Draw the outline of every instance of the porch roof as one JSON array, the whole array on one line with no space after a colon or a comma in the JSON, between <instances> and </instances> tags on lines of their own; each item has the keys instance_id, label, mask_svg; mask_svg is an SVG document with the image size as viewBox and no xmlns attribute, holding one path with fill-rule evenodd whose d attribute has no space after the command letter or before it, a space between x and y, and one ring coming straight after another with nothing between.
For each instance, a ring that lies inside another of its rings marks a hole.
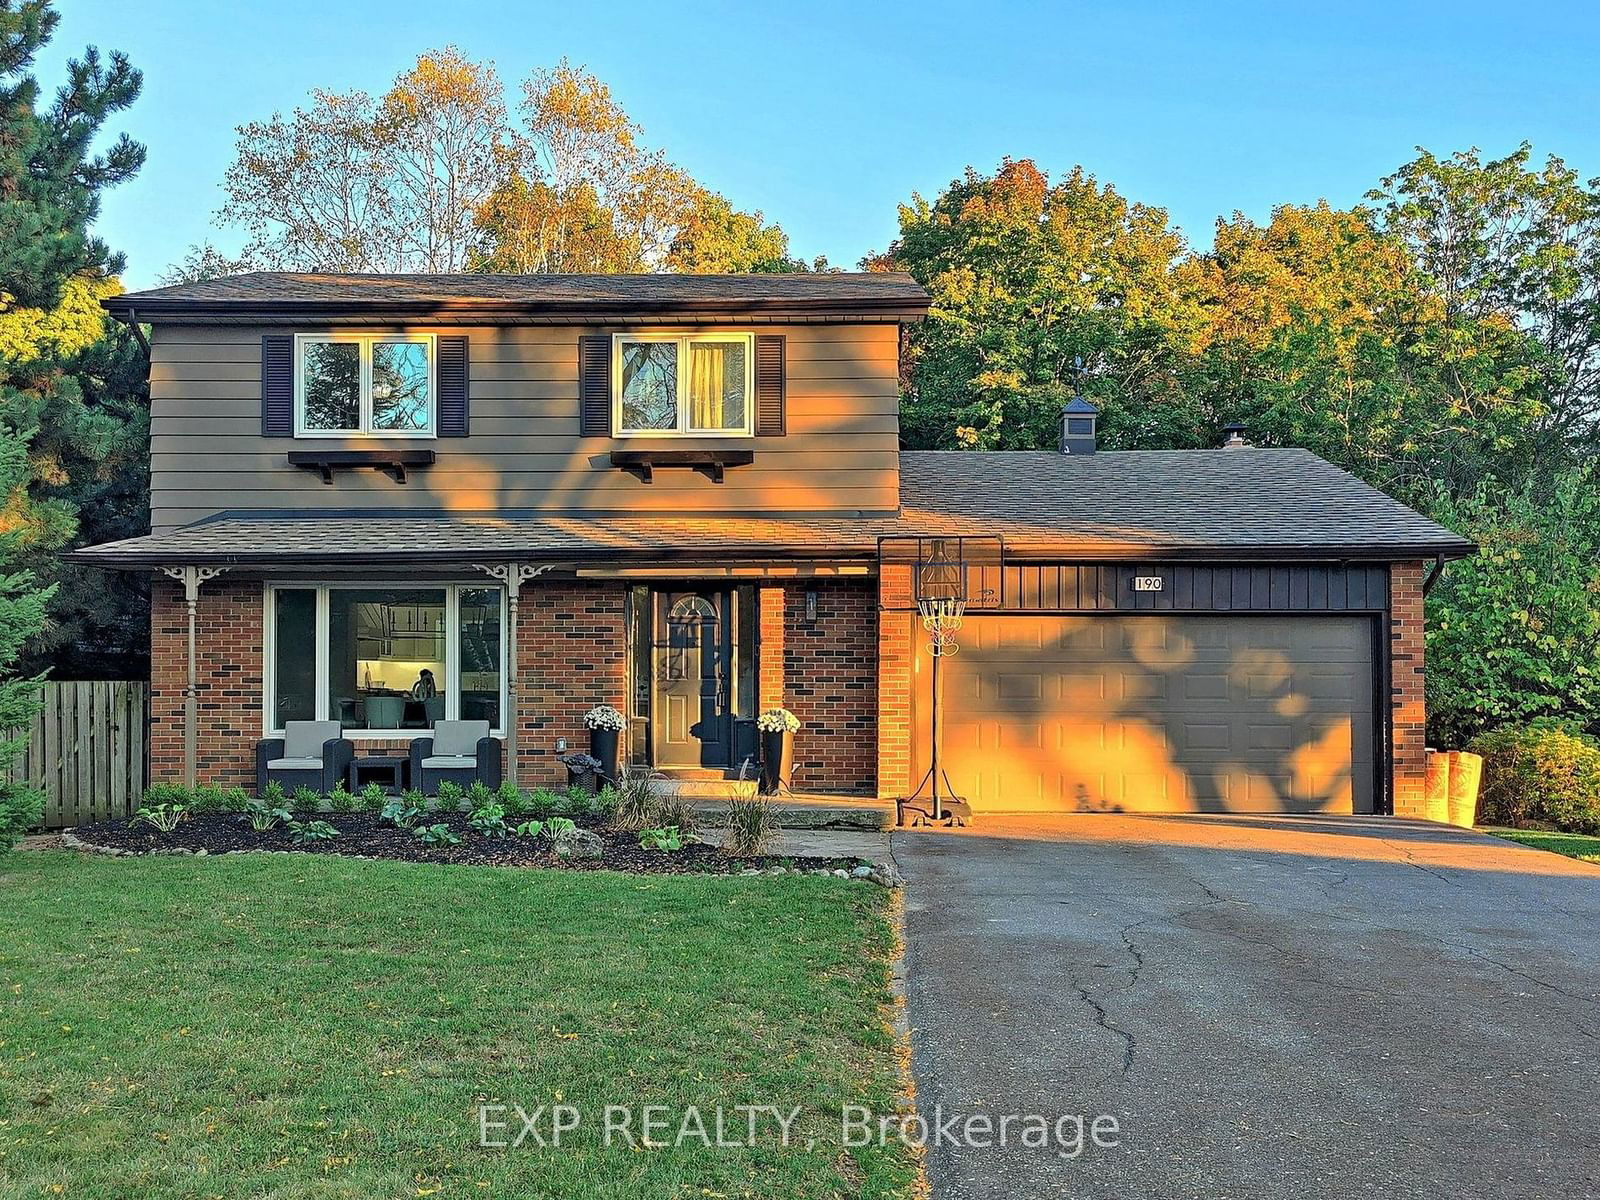
<instances>
[{"instance_id":1,"label":"porch roof","mask_svg":"<svg viewBox=\"0 0 1600 1200\"><path fill-rule=\"evenodd\" d=\"M1469 554L1474 545L1303 449L1252 450L1113 452L1077 457L1045 452L906 452L901 455L902 507L897 514L874 516L637 516L526 511L472 514L327 511L225 513L185 527L74 551L71 560L110 568L195 563L272 566L525 560L581 563L686 561L871 560L883 535L1003 536L1010 556L1071 559L1396 559Z\"/></svg>"}]
</instances>

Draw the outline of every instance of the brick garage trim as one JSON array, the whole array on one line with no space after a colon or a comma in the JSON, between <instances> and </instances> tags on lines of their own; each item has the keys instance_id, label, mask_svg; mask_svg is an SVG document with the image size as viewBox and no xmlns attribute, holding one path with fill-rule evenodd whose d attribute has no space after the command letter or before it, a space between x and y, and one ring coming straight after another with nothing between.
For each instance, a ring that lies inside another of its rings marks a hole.
<instances>
[{"instance_id":1,"label":"brick garage trim","mask_svg":"<svg viewBox=\"0 0 1600 1200\"><path fill-rule=\"evenodd\" d=\"M1423 579L1426 565L1420 562L1395 563L1391 568L1389 626L1391 753L1393 778L1393 811L1396 816L1423 816L1426 763L1426 724Z\"/></svg>"}]
</instances>

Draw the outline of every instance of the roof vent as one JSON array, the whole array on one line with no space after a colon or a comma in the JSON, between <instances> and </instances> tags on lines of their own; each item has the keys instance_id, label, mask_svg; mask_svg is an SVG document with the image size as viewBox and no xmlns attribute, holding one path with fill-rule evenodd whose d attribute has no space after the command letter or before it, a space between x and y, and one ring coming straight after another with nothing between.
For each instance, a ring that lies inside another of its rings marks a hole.
<instances>
[{"instance_id":1,"label":"roof vent","mask_svg":"<svg viewBox=\"0 0 1600 1200\"><path fill-rule=\"evenodd\" d=\"M1252 448L1252 444L1245 438L1246 426L1240 423L1233 423L1224 427L1225 439L1220 447L1224 450L1236 450Z\"/></svg>"},{"instance_id":2,"label":"roof vent","mask_svg":"<svg viewBox=\"0 0 1600 1200\"><path fill-rule=\"evenodd\" d=\"M1097 441L1096 428L1098 410L1094 405L1075 395L1063 408L1061 416L1061 430L1060 449L1062 454L1073 455L1095 454Z\"/></svg>"}]
</instances>

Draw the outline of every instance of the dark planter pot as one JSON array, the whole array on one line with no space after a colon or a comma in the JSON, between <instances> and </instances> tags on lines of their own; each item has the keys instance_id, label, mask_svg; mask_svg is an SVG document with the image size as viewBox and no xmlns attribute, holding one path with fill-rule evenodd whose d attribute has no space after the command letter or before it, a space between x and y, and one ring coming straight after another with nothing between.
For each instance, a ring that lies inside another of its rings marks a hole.
<instances>
[{"instance_id":1,"label":"dark planter pot","mask_svg":"<svg viewBox=\"0 0 1600 1200\"><path fill-rule=\"evenodd\" d=\"M615 782L619 774L619 753L620 731L614 730L595 729L590 731L590 754L601 762L601 773L606 780Z\"/></svg>"},{"instance_id":2,"label":"dark planter pot","mask_svg":"<svg viewBox=\"0 0 1600 1200\"><path fill-rule=\"evenodd\" d=\"M600 787L600 776L592 771L582 771L568 767L568 788L592 795L597 794Z\"/></svg>"},{"instance_id":3,"label":"dark planter pot","mask_svg":"<svg viewBox=\"0 0 1600 1200\"><path fill-rule=\"evenodd\" d=\"M794 733L786 731L762 731L761 736L761 792L768 795L775 794L783 787L792 787L794 744Z\"/></svg>"}]
</instances>

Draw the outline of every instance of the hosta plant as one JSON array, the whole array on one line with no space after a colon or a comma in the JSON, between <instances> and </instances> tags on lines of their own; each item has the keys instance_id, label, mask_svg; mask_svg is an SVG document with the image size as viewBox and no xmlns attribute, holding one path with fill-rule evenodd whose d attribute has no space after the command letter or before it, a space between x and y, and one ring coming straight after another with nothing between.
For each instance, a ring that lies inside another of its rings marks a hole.
<instances>
[{"instance_id":1,"label":"hosta plant","mask_svg":"<svg viewBox=\"0 0 1600 1200\"><path fill-rule=\"evenodd\" d=\"M444 823L436 823L417 827L413 832L415 837L426 846L459 846L463 840Z\"/></svg>"},{"instance_id":2,"label":"hosta plant","mask_svg":"<svg viewBox=\"0 0 1600 1200\"><path fill-rule=\"evenodd\" d=\"M159 832L169 834L175 831L179 824L189 817L191 808L186 804L175 802L142 805L138 810L132 822L148 824Z\"/></svg>"},{"instance_id":3,"label":"hosta plant","mask_svg":"<svg viewBox=\"0 0 1600 1200\"><path fill-rule=\"evenodd\" d=\"M293 815L288 809L280 804L276 805L264 800L249 800L246 806L245 814L253 830L258 833L265 833L284 823L292 821Z\"/></svg>"},{"instance_id":4,"label":"hosta plant","mask_svg":"<svg viewBox=\"0 0 1600 1200\"><path fill-rule=\"evenodd\" d=\"M642 849L650 849L675 853L683 848L684 842L679 829L673 825L660 828L651 828L640 831L639 844Z\"/></svg>"},{"instance_id":5,"label":"hosta plant","mask_svg":"<svg viewBox=\"0 0 1600 1200\"><path fill-rule=\"evenodd\" d=\"M402 829L411 829L422 815L422 810L412 799L409 793L404 797L390 800L383 807L380 814L380 821Z\"/></svg>"},{"instance_id":6,"label":"hosta plant","mask_svg":"<svg viewBox=\"0 0 1600 1200\"><path fill-rule=\"evenodd\" d=\"M290 821L288 825L292 841L296 844L304 844L331 840L339 837L339 831L326 820L312 820L307 822Z\"/></svg>"},{"instance_id":7,"label":"hosta plant","mask_svg":"<svg viewBox=\"0 0 1600 1200\"><path fill-rule=\"evenodd\" d=\"M504 838L508 832L505 816L505 809L498 803L490 802L474 809L468 819L468 823L475 833L485 837Z\"/></svg>"},{"instance_id":8,"label":"hosta plant","mask_svg":"<svg viewBox=\"0 0 1600 1200\"><path fill-rule=\"evenodd\" d=\"M517 838L537 839L544 830L545 822L534 819L530 819L515 826L511 831Z\"/></svg>"}]
</instances>

